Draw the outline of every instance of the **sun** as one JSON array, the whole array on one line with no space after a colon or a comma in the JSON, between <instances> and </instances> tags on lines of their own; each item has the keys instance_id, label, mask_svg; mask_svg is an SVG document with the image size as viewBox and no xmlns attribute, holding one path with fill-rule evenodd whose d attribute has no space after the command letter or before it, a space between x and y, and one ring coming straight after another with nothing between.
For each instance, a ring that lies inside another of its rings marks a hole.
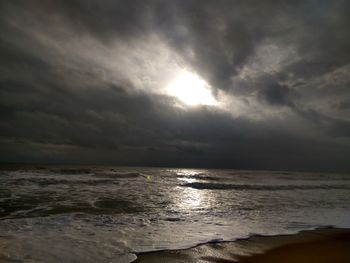
<instances>
[{"instance_id":1,"label":"sun","mask_svg":"<svg viewBox=\"0 0 350 263\"><path fill-rule=\"evenodd\" d=\"M217 102L212 93L208 84L202 79L195 74L190 72L186 70L182 70L178 76L167 86L166 91L168 94L175 97L184 103L191 106L200 105L216 105Z\"/></svg>"}]
</instances>

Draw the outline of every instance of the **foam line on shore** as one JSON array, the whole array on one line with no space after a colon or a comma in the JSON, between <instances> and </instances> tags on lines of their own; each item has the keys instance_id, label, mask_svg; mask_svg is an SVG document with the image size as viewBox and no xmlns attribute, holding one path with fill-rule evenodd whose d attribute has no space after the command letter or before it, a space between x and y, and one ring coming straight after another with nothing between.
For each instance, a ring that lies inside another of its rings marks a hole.
<instances>
[{"instance_id":1,"label":"foam line on shore","mask_svg":"<svg viewBox=\"0 0 350 263\"><path fill-rule=\"evenodd\" d=\"M264 260L270 260L271 253L279 253L279 251L283 251L286 257L288 257L289 247L293 247L290 249L302 250L304 254L299 256L299 261L305 253L305 255L309 253L308 246L314 247L317 246L324 247L323 240L326 244L333 244L335 242L342 244L350 249L350 229L346 229L331 227L321 227L310 230L303 230L294 234L270 235L252 235L246 238L240 238L233 241L221 241L213 240L203 244L199 244L193 247L187 249L171 250L166 250L154 252L148 252L136 253L138 258L133 263L164 262L174 263L187 262L191 263L198 262L258 262ZM341 254L342 251L333 251L332 249L333 254L322 255L322 257L333 256L334 253ZM350 261L339 261L344 263ZM346 235L347 239L342 238ZM345 257L346 255L339 255ZM278 252L274 251L278 249Z\"/></svg>"}]
</instances>

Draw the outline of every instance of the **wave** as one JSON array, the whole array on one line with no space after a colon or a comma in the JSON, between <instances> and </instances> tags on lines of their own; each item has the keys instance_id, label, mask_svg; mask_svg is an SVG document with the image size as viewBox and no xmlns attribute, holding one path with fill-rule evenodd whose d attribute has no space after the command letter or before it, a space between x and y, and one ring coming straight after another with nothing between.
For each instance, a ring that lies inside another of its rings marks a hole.
<instances>
[{"instance_id":1,"label":"wave","mask_svg":"<svg viewBox=\"0 0 350 263\"><path fill-rule=\"evenodd\" d=\"M227 179L222 177L216 176L211 176L201 173L200 174L190 175L177 175L177 178L192 179L202 180L213 181L218 181Z\"/></svg>"},{"instance_id":2,"label":"wave","mask_svg":"<svg viewBox=\"0 0 350 263\"><path fill-rule=\"evenodd\" d=\"M123 173L112 172L108 173L98 173L94 174L95 177L110 178L118 179L121 178L121 179L128 178L134 178L143 177L147 177L147 175L141 173L135 172Z\"/></svg>"},{"instance_id":3,"label":"wave","mask_svg":"<svg viewBox=\"0 0 350 263\"><path fill-rule=\"evenodd\" d=\"M91 169L87 168L54 168L55 169L50 169L51 172L58 174L68 174L72 175L85 174L89 174L93 171Z\"/></svg>"},{"instance_id":4,"label":"wave","mask_svg":"<svg viewBox=\"0 0 350 263\"><path fill-rule=\"evenodd\" d=\"M55 168L57 169L51 169L50 171L56 174L69 175L78 175L89 174L96 177L113 178L130 178L143 177L147 177L147 175L141 173L135 172L124 172L126 173L121 172L117 172L113 169L109 171L99 171L99 169L81 168L65 168L59 169Z\"/></svg>"},{"instance_id":5,"label":"wave","mask_svg":"<svg viewBox=\"0 0 350 263\"><path fill-rule=\"evenodd\" d=\"M68 179L46 178L17 178L9 180L8 179L8 183L10 183L14 185L27 185L28 183L32 183L41 186L55 185L59 184L74 185L95 185L113 183L113 180L109 179L93 179L85 180L79 179L81 180L69 179Z\"/></svg>"},{"instance_id":6,"label":"wave","mask_svg":"<svg viewBox=\"0 0 350 263\"><path fill-rule=\"evenodd\" d=\"M325 189L323 190L331 189L346 190L350 190L350 185L259 185L237 184L225 184L207 183L203 183L196 182L183 184L181 186L185 187L189 187L197 189L220 190L242 190L265 191L270 191L293 190L314 190L321 189L319 190Z\"/></svg>"}]
</instances>

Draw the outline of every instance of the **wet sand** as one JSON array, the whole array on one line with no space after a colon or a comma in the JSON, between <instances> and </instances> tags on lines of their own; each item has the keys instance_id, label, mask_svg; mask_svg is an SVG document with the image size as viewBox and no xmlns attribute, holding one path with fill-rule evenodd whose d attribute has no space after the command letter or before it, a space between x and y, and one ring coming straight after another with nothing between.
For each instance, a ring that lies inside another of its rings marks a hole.
<instances>
[{"instance_id":1,"label":"wet sand","mask_svg":"<svg viewBox=\"0 0 350 263\"><path fill-rule=\"evenodd\" d=\"M273 263L277 262L290 263L327 263L350 263L350 229L324 228L314 230L304 231L294 235L266 236L257 236L232 242L224 242L203 244L192 248L181 250L171 250L156 252L152 252L139 254L135 263L161 262L178 263L206 262L227 263L231 262L248 263Z\"/></svg>"}]
</instances>

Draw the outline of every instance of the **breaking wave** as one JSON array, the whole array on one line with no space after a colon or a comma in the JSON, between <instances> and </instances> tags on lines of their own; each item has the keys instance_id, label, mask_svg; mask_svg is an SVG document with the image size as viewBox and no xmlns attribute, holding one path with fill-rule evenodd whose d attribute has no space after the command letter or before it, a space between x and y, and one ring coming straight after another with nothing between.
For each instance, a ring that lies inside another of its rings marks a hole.
<instances>
[{"instance_id":1,"label":"breaking wave","mask_svg":"<svg viewBox=\"0 0 350 263\"><path fill-rule=\"evenodd\" d=\"M270 191L291 190L305 190L330 189L349 190L350 186L344 185L259 185L237 184L225 184L209 183L205 183L196 182L183 184L181 186L185 187L189 187L197 189L220 190L242 190L265 191Z\"/></svg>"},{"instance_id":2,"label":"breaking wave","mask_svg":"<svg viewBox=\"0 0 350 263\"><path fill-rule=\"evenodd\" d=\"M147 177L147 175L141 173L135 172L123 173L111 172L109 173L97 173L93 176L97 177L110 178L121 179L134 178L143 177Z\"/></svg>"}]
</instances>

